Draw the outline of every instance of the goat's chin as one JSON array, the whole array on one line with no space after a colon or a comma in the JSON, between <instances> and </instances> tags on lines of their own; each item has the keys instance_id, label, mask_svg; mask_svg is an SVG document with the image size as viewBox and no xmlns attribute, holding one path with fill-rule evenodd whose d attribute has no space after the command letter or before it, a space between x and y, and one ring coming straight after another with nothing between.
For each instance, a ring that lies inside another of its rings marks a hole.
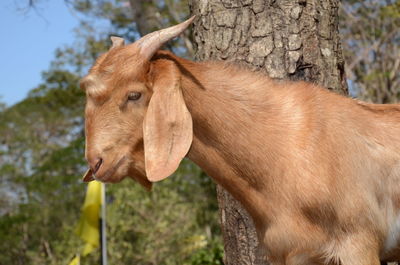
<instances>
[{"instance_id":1,"label":"goat's chin","mask_svg":"<svg viewBox=\"0 0 400 265\"><path fill-rule=\"evenodd\" d=\"M126 177L126 175L120 175L122 176L117 175L113 175L115 176L112 176L109 178L103 181L105 183L118 183L125 179Z\"/></svg>"},{"instance_id":2,"label":"goat's chin","mask_svg":"<svg viewBox=\"0 0 400 265\"><path fill-rule=\"evenodd\" d=\"M104 183L118 183L122 181L124 178L125 180L126 175L113 174L113 175L106 177L97 177L97 175L95 179Z\"/></svg>"},{"instance_id":3,"label":"goat's chin","mask_svg":"<svg viewBox=\"0 0 400 265\"><path fill-rule=\"evenodd\" d=\"M131 168L130 169L128 175L131 179L138 183L146 189L146 190L151 191L152 187L152 182L150 182L147 178L143 169L133 167Z\"/></svg>"},{"instance_id":4,"label":"goat's chin","mask_svg":"<svg viewBox=\"0 0 400 265\"><path fill-rule=\"evenodd\" d=\"M144 178L136 176L129 176L132 180L138 183L148 191L151 191L152 189L152 182L148 181L147 178Z\"/></svg>"}]
</instances>

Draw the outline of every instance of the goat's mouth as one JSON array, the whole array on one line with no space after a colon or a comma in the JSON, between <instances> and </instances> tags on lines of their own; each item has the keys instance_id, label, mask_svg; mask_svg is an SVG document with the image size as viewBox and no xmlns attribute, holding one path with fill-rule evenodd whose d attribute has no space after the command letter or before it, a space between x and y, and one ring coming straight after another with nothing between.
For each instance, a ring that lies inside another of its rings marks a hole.
<instances>
[{"instance_id":1,"label":"goat's mouth","mask_svg":"<svg viewBox=\"0 0 400 265\"><path fill-rule=\"evenodd\" d=\"M104 164L94 175L91 169L88 169L84 175L82 179L85 182L89 182L95 180L97 180L103 182L108 182L113 183L118 182L122 180L122 177L116 177L117 173L120 173L121 167L124 162L125 162L127 156L123 156L119 161L112 166L107 168L106 164L105 166ZM117 174L120 175L122 174Z\"/></svg>"}]
</instances>

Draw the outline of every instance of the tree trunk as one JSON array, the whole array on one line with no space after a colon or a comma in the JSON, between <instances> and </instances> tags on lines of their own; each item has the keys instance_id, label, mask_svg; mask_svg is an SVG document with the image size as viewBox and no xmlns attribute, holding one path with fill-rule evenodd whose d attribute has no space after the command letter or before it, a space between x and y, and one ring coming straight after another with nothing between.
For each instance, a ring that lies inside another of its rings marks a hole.
<instances>
[{"instance_id":1,"label":"tree trunk","mask_svg":"<svg viewBox=\"0 0 400 265\"><path fill-rule=\"evenodd\" d=\"M153 0L148 0L144 1L140 0L129 0L130 5L131 7L134 20L136 23L138 32L142 36L151 32L158 30L163 27L160 21L160 14L158 9Z\"/></svg>"},{"instance_id":2,"label":"tree trunk","mask_svg":"<svg viewBox=\"0 0 400 265\"><path fill-rule=\"evenodd\" d=\"M344 72L344 64L338 32L338 10L339 0L228 0L190 0L191 13L198 16L194 24L194 40L197 47L196 60L227 60L246 65L252 69L262 71L274 79L304 80L316 83L339 93L347 94L347 87ZM218 197L225 248L225 265L238 265L245 264L253 265L268 264L263 255L263 249L258 242L252 221L242 206L220 187L218 187Z\"/></svg>"}]
</instances>

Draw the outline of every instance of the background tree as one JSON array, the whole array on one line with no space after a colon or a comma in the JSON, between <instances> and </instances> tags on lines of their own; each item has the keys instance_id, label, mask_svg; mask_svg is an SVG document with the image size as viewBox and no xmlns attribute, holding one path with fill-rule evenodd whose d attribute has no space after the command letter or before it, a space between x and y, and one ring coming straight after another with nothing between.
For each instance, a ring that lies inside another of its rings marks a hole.
<instances>
[{"instance_id":1,"label":"background tree","mask_svg":"<svg viewBox=\"0 0 400 265\"><path fill-rule=\"evenodd\" d=\"M291 80L303 80L313 82L339 93L347 94L347 87L344 72L344 62L340 44L338 28L338 0L323 1L307 0L294 1L286 0L277 1L263 0L230 1L220 0L190 0L192 13L198 15L194 29L194 40L197 47L195 56L199 60L207 60L212 59L233 61L247 66L254 70L262 71L273 78ZM250 264L266 264L265 260L256 236L253 223L243 208L222 188L218 186L218 199L225 246L225 256L224 261L225 265Z\"/></svg>"},{"instance_id":2,"label":"background tree","mask_svg":"<svg viewBox=\"0 0 400 265\"><path fill-rule=\"evenodd\" d=\"M346 72L352 86L352 95L377 103L395 103L400 97L400 0L388 0L384 1L376 0L355 1L349 0L342 1L341 12L341 30L347 65Z\"/></svg>"}]
</instances>

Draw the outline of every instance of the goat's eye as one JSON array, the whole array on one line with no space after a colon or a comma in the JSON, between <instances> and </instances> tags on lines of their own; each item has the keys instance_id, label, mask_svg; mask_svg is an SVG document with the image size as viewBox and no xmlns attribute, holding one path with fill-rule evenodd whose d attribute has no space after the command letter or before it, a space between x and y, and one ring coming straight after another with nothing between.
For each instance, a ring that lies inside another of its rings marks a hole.
<instances>
[{"instance_id":1,"label":"goat's eye","mask_svg":"<svg viewBox=\"0 0 400 265\"><path fill-rule=\"evenodd\" d=\"M137 100L141 97L141 93L137 92L130 92L128 95L128 100L133 100L131 101Z\"/></svg>"}]
</instances>

